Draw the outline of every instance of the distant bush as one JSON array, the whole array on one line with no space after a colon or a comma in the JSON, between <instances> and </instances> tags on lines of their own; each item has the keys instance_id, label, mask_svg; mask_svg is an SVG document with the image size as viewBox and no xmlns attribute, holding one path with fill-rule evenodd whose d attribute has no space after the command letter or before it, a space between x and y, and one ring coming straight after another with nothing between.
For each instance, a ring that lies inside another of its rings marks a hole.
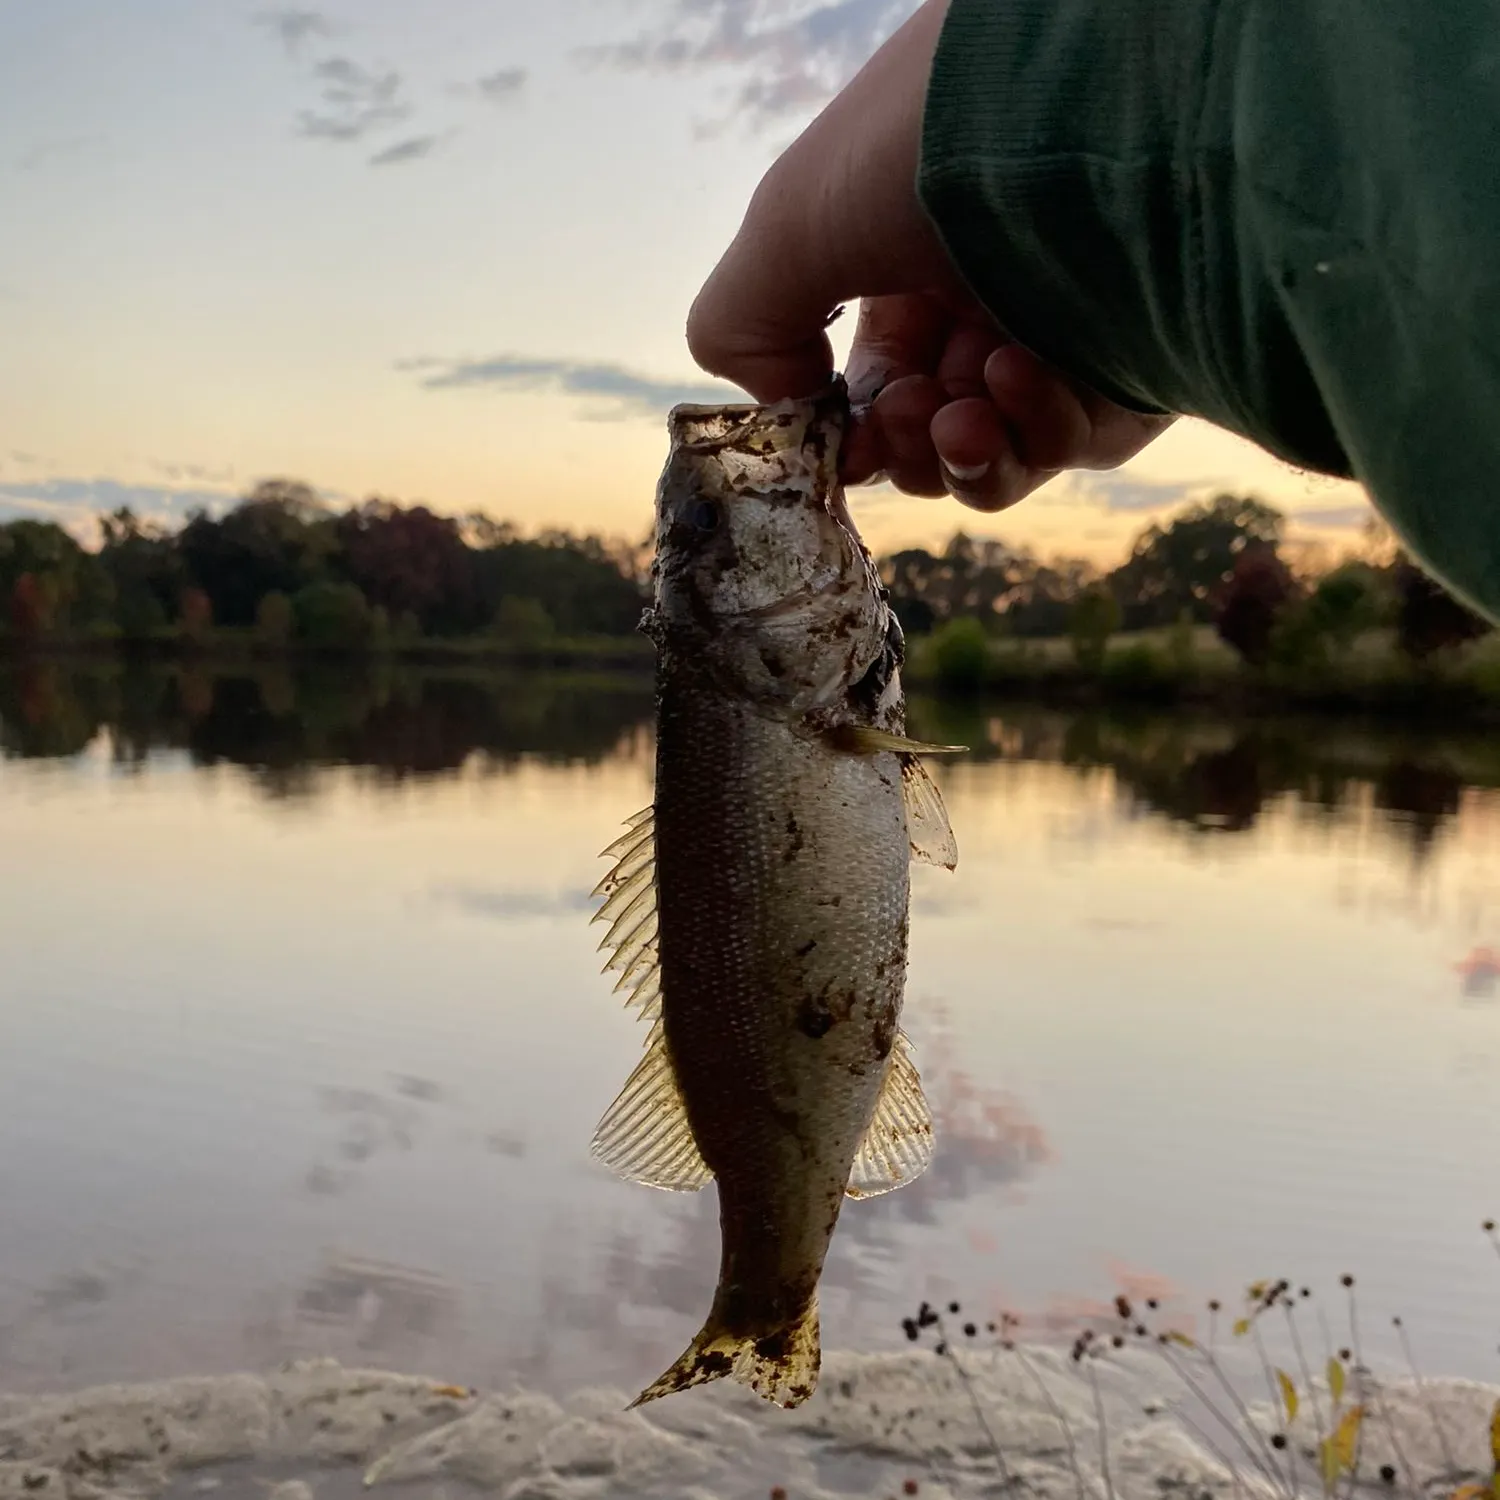
<instances>
[{"instance_id":1,"label":"distant bush","mask_svg":"<svg viewBox=\"0 0 1500 1500\"><path fill-rule=\"evenodd\" d=\"M1097 673L1103 666L1110 636L1120 627L1121 611L1115 596L1107 588L1097 587L1082 592L1074 601L1069 611L1068 630L1074 656L1080 668L1086 672Z\"/></svg>"},{"instance_id":2,"label":"distant bush","mask_svg":"<svg viewBox=\"0 0 1500 1500\"><path fill-rule=\"evenodd\" d=\"M553 619L544 605L537 599L521 596L509 595L501 600L494 619L494 632L504 640L516 642L534 642L551 636L555 629Z\"/></svg>"},{"instance_id":3,"label":"distant bush","mask_svg":"<svg viewBox=\"0 0 1500 1500\"><path fill-rule=\"evenodd\" d=\"M973 692L982 686L988 678L991 656L989 639L980 621L971 617L961 617L947 622L931 635L929 647L931 667L938 684L948 690L958 692Z\"/></svg>"},{"instance_id":4,"label":"distant bush","mask_svg":"<svg viewBox=\"0 0 1500 1500\"><path fill-rule=\"evenodd\" d=\"M316 646L351 649L367 645L371 632L370 608L359 588L353 584L326 581L312 584L300 589L291 600L299 639Z\"/></svg>"},{"instance_id":5,"label":"distant bush","mask_svg":"<svg viewBox=\"0 0 1500 1500\"><path fill-rule=\"evenodd\" d=\"M1158 650L1143 642L1109 653L1104 659L1101 676L1105 683L1124 694L1143 697L1169 697L1175 694L1178 681L1170 663Z\"/></svg>"},{"instance_id":6,"label":"distant bush","mask_svg":"<svg viewBox=\"0 0 1500 1500\"><path fill-rule=\"evenodd\" d=\"M262 597L257 609L256 632L259 639L267 645L285 646L292 638L296 624L291 600L283 591L273 590Z\"/></svg>"}]
</instances>

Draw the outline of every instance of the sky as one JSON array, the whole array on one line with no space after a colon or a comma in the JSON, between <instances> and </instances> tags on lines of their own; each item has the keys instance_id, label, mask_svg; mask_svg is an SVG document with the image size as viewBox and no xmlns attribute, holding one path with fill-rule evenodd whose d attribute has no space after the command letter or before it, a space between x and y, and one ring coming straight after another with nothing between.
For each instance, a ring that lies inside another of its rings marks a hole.
<instances>
[{"instance_id":1,"label":"sky","mask_svg":"<svg viewBox=\"0 0 1500 1500\"><path fill-rule=\"evenodd\" d=\"M681 336L687 305L731 237L761 172L911 8L911 0L346 0L323 8L264 8L231 0L0 0L0 517L37 514L86 531L91 515L123 504L163 519L226 505L263 477L301 478L340 504L373 495L637 540L648 530L671 404L738 394L697 372ZM1358 487L1293 471L1243 442L1198 423L1183 423L1119 472L1062 477L1013 511L995 518L881 489L856 491L853 510L871 545L936 544L955 530L1105 560L1171 507L1218 488L1250 489L1290 512L1293 535L1349 544L1369 511Z\"/></svg>"}]
</instances>

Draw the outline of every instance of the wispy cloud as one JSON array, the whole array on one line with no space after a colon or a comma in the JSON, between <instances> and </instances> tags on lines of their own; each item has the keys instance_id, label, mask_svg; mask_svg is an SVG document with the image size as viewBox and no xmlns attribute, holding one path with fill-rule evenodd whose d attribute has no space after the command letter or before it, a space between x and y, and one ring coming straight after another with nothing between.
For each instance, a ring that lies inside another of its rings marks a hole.
<instances>
[{"instance_id":1,"label":"wispy cloud","mask_svg":"<svg viewBox=\"0 0 1500 1500\"><path fill-rule=\"evenodd\" d=\"M485 388L523 392L547 391L608 402L602 414L610 416L659 415L678 403L710 404L746 399L731 387L711 382L677 382L653 378L617 365L502 355L482 360L448 360L423 356L398 362L396 369L416 376L423 387L430 390Z\"/></svg>"},{"instance_id":2,"label":"wispy cloud","mask_svg":"<svg viewBox=\"0 0 1500 1500\"><path fill-rule=\"evenodd\" d=\"M408 118L411 106L401 99L401 75L395 71L374 72L346 57L332 57L319 62L313 71L322 84L322 109L301 111L298 118L298 132L307 137L339 141L355 141Z\"/></svg>"},{"instance_id":3,"label":"wispy cloud","mask_svg":"<svg viewBox=\"0 0 1500 1500\"><path fill-rule=\"evenodd\" d=\"M1076 471L1068 475L1059 483L1049 488L1053 503L1082 506L1112 513L1140 513L1179 505L1212 485L1212 481L1179 482L1142 480L1123 471L1091 472Z\"/></svg>"},{"instance_id":4,"label":"wispy cloud","mask_svg":"<svg viewBox=\"0 0 1500 1500\"><path fill-rule=\"evenodd\" d=\"M503 104L514 100L523 90L528 78L528 70L523 67L511 67L496 71L478 78L475 83L475 87L482 98L492 103Z\"/></svg>"},{"instance_id":5,"label":"wispy cloud","mask_svg":"<svg viewBox=\"0 0 1500 1500\"><path fill-rule=\"evenodd\" d=\"M379 167L394 165L419 160L431 154L440 143L440 137L432 134L407 138L381 150L369 158L369 165Z\"/></svg>"},{"instance_id":6,"label":"wispy cloud","mask_svg":"<svg viewBox=\"0 0 1500 1500\"><path fill-rule=\"evenodd\" d=\"M1297 524L1317 529L1334 530L1357 530L1366 524L1375 513L1369 504L1357 504L1293 511L1289 518Z\"/></svg>"},{"instance_id":7,"label":"wispy cloud","mask_svg":"<svg viewBox=\"0 0 1500 1500\"><path fill-rule=\"evenodd\" d=\"M86 135L79 135L43 140L33 145L16 158L14 164L18 171L27 172L36 171L50 162L76 155L95 142L97 137Z\"/></svg>"},{"instance_id":8,"label":"wispy cloud","mask_svg":"<svg viewBox=\"0 0 1500 1500\"><path fill-rule=\"evenodd\" d=\"M62 521L79 522L126 506L138 514L159 519L184 519L189 510L201 507L215 512L228 507L236 498L234 492L223 489L174 488L124 483L110 478L63 478L0 481L0 515L43 515Z\"/></svg>"},{"instance_id":9,"label":"wispy cloud","mask_svg":"<svg viewBox=\"0 0 1500 1500\"><path fill-rule=\"evenodd\" d=\"M215 467L194 463L149 459L149 464L152 469L170 481L178 483L185 481L206 485L227 485L235 479L236 472L232 466Z\"/></svg>"},{"instance_id":10,"label":"wispy cloud","mask_svg":"<svg viewBox=\"0 0 1500 1500\"><path fill-rule=\"evenodd\" d=\"M730 97L727 122L738 118L755 130L817 108L848 81L871 54L915 9L915 0L674 0L665 20L624 42L580 48L577 55L586 62L625 70L676 73L727 70L741 75Z\"/></svg>"},{"instance_id":11,"label":"wispy cloud","mask_svg":"<svg viewBox=\"0 0 1500 1500\"><path fill-rule=\"evenodd\" d=\"M332 35L332 28L327 18L320 12L298 9L274 9L260 12L254 17L255 23L266 27L279 37L289 56L297 56L310 38Z\"/></svg>"}]
</instances>

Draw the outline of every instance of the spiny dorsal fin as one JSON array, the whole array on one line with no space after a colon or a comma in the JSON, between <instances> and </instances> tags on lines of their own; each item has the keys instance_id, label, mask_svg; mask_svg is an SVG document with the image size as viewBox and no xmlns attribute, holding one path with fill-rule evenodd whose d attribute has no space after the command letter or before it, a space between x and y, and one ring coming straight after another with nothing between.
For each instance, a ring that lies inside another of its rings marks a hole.
<instances>
[{"instance_id":1,"label":"spiny dorsal fin","mask_svg":"<svg viewBox=\"0 0 1500 1500\"><path fill-rule=\"evenodd\" d=\"M920 1176L929 1164L935 1147L932 1119L911 1054L910 1043L904 1032L898 1032L887 1067L886 1076L873 1118L855 1158L846 1192L851 1199L875 1196L900 1187Z\"/></svg>"},{"instance_id":2,"label":"spiny dorsal fin","mask_svg":"<svg viewBox=\"0 0 1500 1500\"><path fill-rule=\"evenodd\" d=\"M644 1016L654 1019L659 1012L660 992L656 942L657 918L655 891L653 808L646 808L627 819L627 830L601 853L616 860L592 894L606 898L592 920L611 923L599 947L610 952L604 971L622 973L614 991L626 993L625 1006L638 1006Z\"/></svg>"},{"instance_id":3,"label":"spiny dorsal fin","mask_svg":"<svg viewBox=\"0 0 1500 1500\"><path fill-rule=\"evenodd\" d=\"M695 1143L666 1043L663 1024L658 1019L648 1038L646 1053L599 1124L592 1143L592 1154L619 1176L650 1186L669 1191L697 1191L713 1177Z\"/></svg>"},{"instance_id":4,"label":"spiny dorsal fin","mask_svg":"<svg viewBox=\"0 0 1500 1500\"><path fill-rule=\"evenodd\" d=\"M922 762L914 754L902 757L902 793L907 819L908 833L913 859L951 870L956 867L958 856L957 844L939 788Z\"/></svg>"}]
</instances>

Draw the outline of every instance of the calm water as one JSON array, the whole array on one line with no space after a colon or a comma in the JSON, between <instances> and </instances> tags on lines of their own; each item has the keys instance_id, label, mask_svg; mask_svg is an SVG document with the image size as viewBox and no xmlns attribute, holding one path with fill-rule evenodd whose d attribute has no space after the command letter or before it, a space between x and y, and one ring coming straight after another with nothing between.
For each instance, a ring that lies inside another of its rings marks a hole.
<instances>
[{"instance_id":1,"label":"calm water","mask_svg":"<svg viewBox=\"0 0 1500 1500\"><path fill-rule=\"evenodd\" d=\"M0 1387L25 1388L263 1365L315 1351L478 1383L644 1382L678 1353L706 1310L718 1251L712 1191L688 1200L617 1183L587 1158L591 1128L636 1059L644 1034L608 993L587 921L599 850L650 796L650 701L642 685L461 677L114 675L42 667L0 674ZM963 852L958 873L917 870L908 1017L941 1126L936 1165L916 1187L845 1211L824 1285L827 1341L868 1348L900 1343L899 1318L921 1298L954 1295L1061 1330L1122 1288L1190 1309L1265 1275L1309 1282L1331 1297L1339 1273L1355 1270L1370 1344L1391 1312L1403 1312L1428 1370L1493 1377L1500 1366L1500 1265L1476 1228L1500 1203L1500 901L1500 746L1333 722L1243 725L1179 718L1076 718L1029 710L926 712L918 731L978 746L968 762L938 767Z\"/></svg>"}]
</instances>

